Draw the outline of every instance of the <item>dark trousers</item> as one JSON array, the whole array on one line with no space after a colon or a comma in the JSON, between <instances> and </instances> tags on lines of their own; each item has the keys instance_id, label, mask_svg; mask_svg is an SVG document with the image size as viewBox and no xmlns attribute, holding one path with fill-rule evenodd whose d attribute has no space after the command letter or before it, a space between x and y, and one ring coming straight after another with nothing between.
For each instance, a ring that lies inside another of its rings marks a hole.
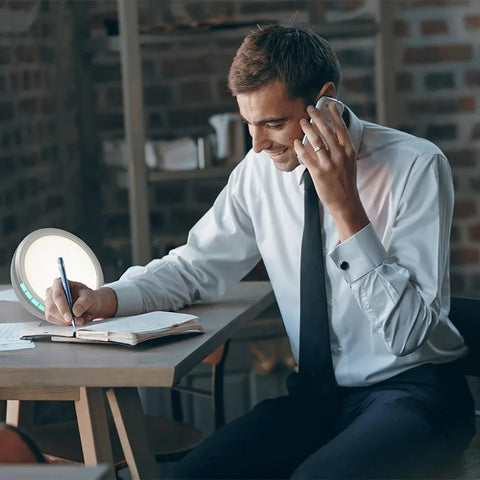
<instances>
[{"instance_id":1,"label":"dark trousers","mask_svg":"<svg viewBox=\"0 0 480 480\"><path fill-rule=\"evenodd\" d=\"M173 473L174 478L231 479L282 479L286 478L305 479L359 479L425 478L429 471L458 456L467 446L475 431L473 400L457 362L443 365L426 364L409 370L392 378L368 387L340 388L341 406L339 415L327 428L321 406L312 398L306 398L295 386L295 374L290 378L288 395L262 402L245 415L222 428L179 462Z\"/></svg>"}]
</instances>

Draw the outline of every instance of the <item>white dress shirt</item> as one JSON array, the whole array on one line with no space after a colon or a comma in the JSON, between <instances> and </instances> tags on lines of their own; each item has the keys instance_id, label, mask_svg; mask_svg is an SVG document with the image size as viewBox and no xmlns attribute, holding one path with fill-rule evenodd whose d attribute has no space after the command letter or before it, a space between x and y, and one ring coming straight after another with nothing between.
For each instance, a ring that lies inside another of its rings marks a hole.
<instances>
[{"instance_id":1,"label":"white dress shirt","mask_svg":"<svg viewBox=\"0 0 480 480\"><path fill-rule=\"evenodd\" d=\"M448 319L450 297L449 272L449 240L454 197L450 170L447 159L434 144L405 133L363 121L350 112L350 134L357 153L357 181L359 193L370 222L365 228L340 244L333 220L325 208L323 218L332 356L337 381L340 386L363 386L378 382L419 364L449 362L464 355L467 349L460 334ZM118 300L117 315L132 314L159 309L178 309L197 300L214 301L239 280L262 258L272 284L295 358L299 358L300 294L300 255L304 216L303 165L290 172L278 171L267 154L250 151L234 171L213 206L191 230L186 244L173 250L164 258L154 260L144 267L130 267L120 280L109 285L115 290Z\"/></svg>"}]
</instances>

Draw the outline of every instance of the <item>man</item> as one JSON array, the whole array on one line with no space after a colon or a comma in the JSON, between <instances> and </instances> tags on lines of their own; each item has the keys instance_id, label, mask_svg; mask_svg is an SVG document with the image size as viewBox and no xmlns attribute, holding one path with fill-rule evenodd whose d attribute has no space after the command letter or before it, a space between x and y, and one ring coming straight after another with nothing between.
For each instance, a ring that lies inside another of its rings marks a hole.
<instances>
[{"instance_id":1,"label":"man","mask_svg":"<svg viewBox=\"0 0 480 480\"><path fill-rule=\"evenodd\" d=\"M120 280L95 292L73 282L74 312L80 324L97 317L138 313L156 309L178 309L197 300L216 300L228 286L238 281L262 258L272 283L299 371L288 378L289 395L266 401L213 435L177 465L175 476L179 478L397 478L428 469L461 453L474 433L472 399L456 361L467 353L462 338L447 318L449 307L449 238L453 205L453 190L448 162L440 150L428 141L358 119L348 107L341 116L335 101L320 112L311 106L321 97L336 97L341 74L336 55L327 42L309 30L282 26L263 27L247 36L235 56L229 75L229 85L252 137L253 148L234 171L210 211L191 230L187 244L172 251L168 256L128 270ZM313 222L321 218L324 244L326 292L329 301L328 314L314 321L328 321L330 348L327 357L334 370L334 391L322 392L329 375L305 376L301 356L308 342L300 327L304 315L301 250L303 232L311 220L304 221L304 191L312 181L321 207ZM69 323L71 319L59 281L51 288L46 306L47 318L54 323ZM308 140L304 146L301 141L305 133Z\"/></svg>"}]
</instances>

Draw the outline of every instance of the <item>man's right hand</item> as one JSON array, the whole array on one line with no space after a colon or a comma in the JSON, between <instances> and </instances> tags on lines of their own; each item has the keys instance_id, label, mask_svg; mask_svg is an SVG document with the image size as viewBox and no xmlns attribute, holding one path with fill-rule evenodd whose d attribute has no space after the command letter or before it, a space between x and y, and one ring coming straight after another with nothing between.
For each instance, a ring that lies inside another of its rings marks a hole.
<instances>
[{"instance_id":1,"label":"man's right hand","mask_svg":"<svg viewBox=\"0 0 480 480\"><path fill-rule=\"evenodd\" d=\"M108 318L113 316L117 309L117 299L114 291L108 287L104 287L94 290L79 282L69 281L73 302L73 313L76 318L76 322L77 326L85 324L97 318ZM48 322L62 325L71 324L71 313L65 295L60 278L56 278L51 288L47 289L46 293L45 308L45 314Z\"/></svg>"}]
</instances>

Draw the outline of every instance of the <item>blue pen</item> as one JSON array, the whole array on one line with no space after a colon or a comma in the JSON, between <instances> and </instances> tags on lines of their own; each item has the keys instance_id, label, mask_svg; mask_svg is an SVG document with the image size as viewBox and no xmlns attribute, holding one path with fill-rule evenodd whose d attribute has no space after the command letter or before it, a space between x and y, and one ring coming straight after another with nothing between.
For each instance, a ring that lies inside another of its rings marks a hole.
<instances>
[{"instance_id":1,"label":"blue pen","mask_svg":"<svg viewBox=\"0 0 480 480\"><path fill-rule=\"evenodd\" d=\"M73 313L73 302L70 288L65 269L64 262L62 257L58 257L57 261L59 270L60 272L61 280L64 291L67 301L72 317L72 324L75 329L76 327L76 321L75 317Z\"/></svg>"}]
</instances>

